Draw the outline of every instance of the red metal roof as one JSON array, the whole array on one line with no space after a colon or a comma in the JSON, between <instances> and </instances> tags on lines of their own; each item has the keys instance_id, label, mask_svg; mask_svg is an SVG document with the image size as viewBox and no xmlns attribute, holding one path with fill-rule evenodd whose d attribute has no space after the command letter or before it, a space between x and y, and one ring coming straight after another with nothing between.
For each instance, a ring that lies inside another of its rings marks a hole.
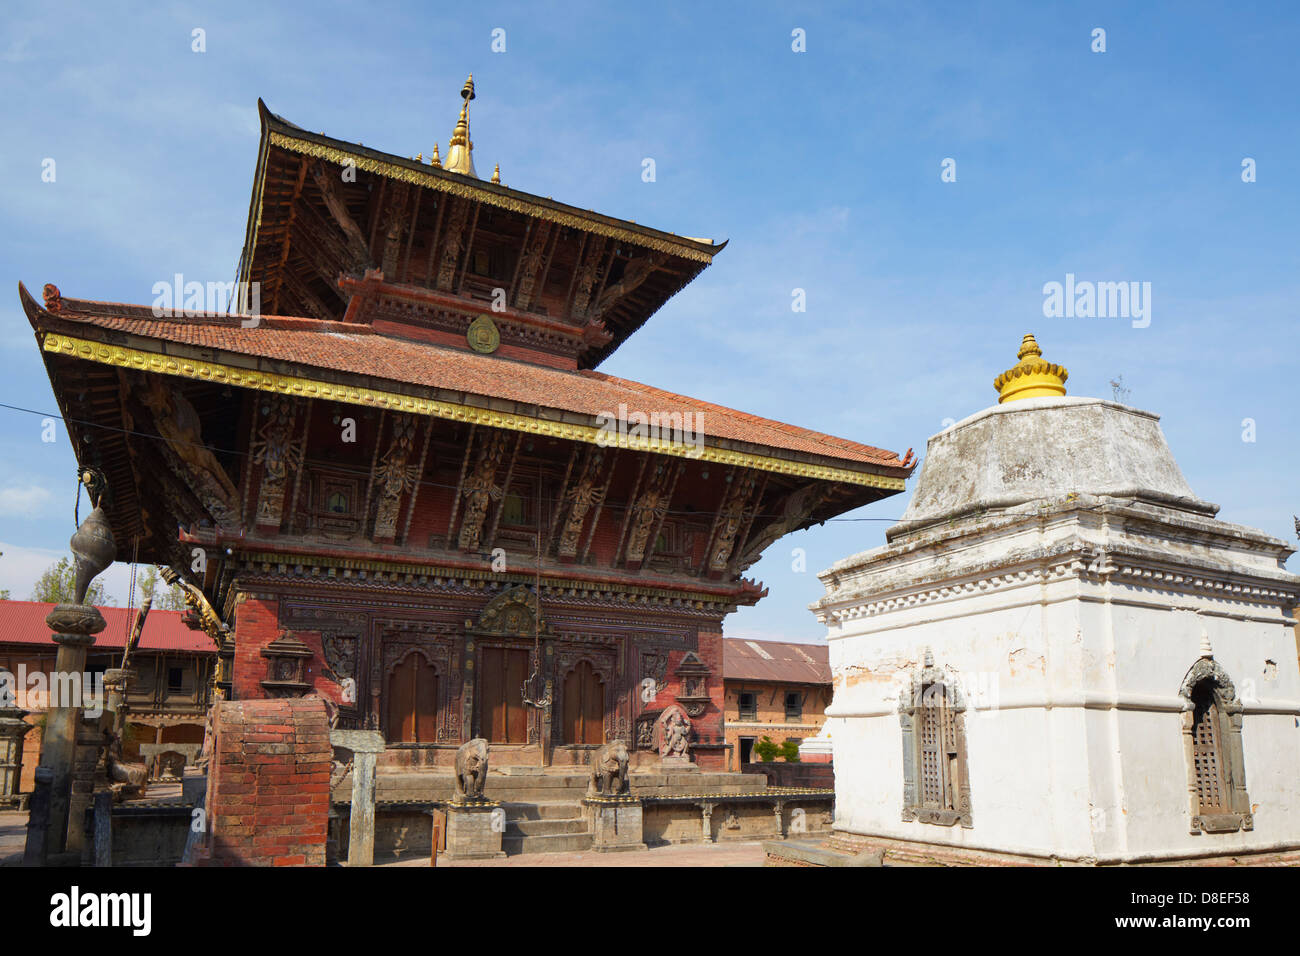
<instances>
[{"instance_id":1,"label":"red metal roof","mask_svg":"<svg viewBox=\"0 0 1300 956\"><path fill-rule=\"evenodd\" d=\"M183 623L181 611L154 609L147 616L138 650L151 651L178 651L216 654L213 642L203 631L192 630ZM57 605L46 602L19 601L0 601L0 645L15 644L55 646L44 618ZM105 606L99 609L108 625L98 636L94 647L123 649L135 609Z\"/></svg>"},{"instance_id":2,"label":"red metal roof","mask_svg":"<svg viewBox=\"0 0 1300 956\"><path fill-rule=\"evenodd\" d=\"M822 645L723 638L723 675L725 680L738 680L830 685L832 680L829 664L828 646Z\"/></svg>"},{"instance_id":3,"label":"red metal roof","mask_svg":"<svg viewBox=\"0 0 1300 956\"><path fill-rule=\"evenodd\" d=\"M81 335L72 326L88 326L179 344L354 375L481 396L586 415L617 414L622 403L631 411L664 414L691 412L699 415L698 429L708 437L889 469L898 477L910 475L914 462L904 466L896 453L760 417L591 370L564 370L381 334L364 325L290 317L263 317L257 328L242 328L236 316L210 314L179 318L156 318L148 306L63 299L56 313L42 311L32 299L24 302L33 325Z\"/></svg>"}]
</instances>

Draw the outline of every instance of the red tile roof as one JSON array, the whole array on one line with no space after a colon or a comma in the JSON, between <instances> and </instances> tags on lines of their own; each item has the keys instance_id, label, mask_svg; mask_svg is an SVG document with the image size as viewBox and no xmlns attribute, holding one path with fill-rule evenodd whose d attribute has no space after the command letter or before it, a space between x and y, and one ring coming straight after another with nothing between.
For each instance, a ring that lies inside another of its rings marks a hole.
<instances>
[{"instance_id":1,"label":"red tile roof","mask_svg":"<svg viewBox=\"0 0 1300 956\"><path fill-rule=\"evenodd\" d=\"M808 684L831 684L828 647L824 645L723 638L723 675L725 680L763 681Z\"/></svg>"},{"instance_id":2,"label":"red tile roof","mask_svg":"<svg viewBox=\"0 0 1300 956\"><path fill-rule=\"evenodd\" d=\"M138 650L151 651L178 651L216 654L213 642L204 632L189 629L182 621L184 612L154 609L147 615ZM42 645L55 646L44 619L55 606L52 602L0 601L0 646L7 644ZM108 627L98 635L94 648L122 649L136 611L118 607L99 607Z\"/></svg>"},{"instance_id":3,"label":"red tile roof","mask_svg":"<svg viewBox=\"0 0 1300 956\"><path fill-rule=\"evenodd\" d=\"M380 334L367 326L292 317L264 317L257 328L242 328L237 317L210 314L180 318L155 318L149 306L62 299L57 313L46 313L32 302L28 314L35 328L55 326L67 334L84 334L77 324L156 340L321 369L588 415L618 415L621 403L632 413L702 413L698 429L712 438L889 469L900 478L911 473L893 452L759 417L592 370L570 371Z\"/></svg>"}]
</instances>

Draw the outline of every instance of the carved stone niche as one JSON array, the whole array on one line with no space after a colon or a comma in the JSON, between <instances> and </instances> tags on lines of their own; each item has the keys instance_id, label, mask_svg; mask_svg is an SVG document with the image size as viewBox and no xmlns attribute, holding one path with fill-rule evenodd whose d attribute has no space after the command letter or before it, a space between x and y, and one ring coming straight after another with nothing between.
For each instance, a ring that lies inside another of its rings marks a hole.
<instances>
[{"instance_id":1,"label":"carved stone niche","mask_svg":"<svg viewBox=\"0 0 1300 956\"><path fill-rule=\"evenodd\" d=\"M289 697L302 696L311 690L311 684L307 678L306 667L314 652L305 644L287 632L275 641L261 649L261 654L268 662L266 678L259 683L272 697Z\"/></svg>"},{"instance_id":2,"label":"carved stone niche","mask_svg":"<svg viewBox=\"0 0 1300 956\"><path fill-rule=\"evenodd\" d=\"M674 672L681 684L681 692L676 696L676 700L690 717L697 718L704 713L711 700L707 690L707 679L711 671L694 652L688 652Z\"/></svg>"},{"instance_id":3,"label":"carved stone niche","mask_svg":"<svg viewBox=\"0 0 1300 956\"><path fill-rule=\"evenodd\" d=\"M662 709L646 710L636 718L635 731L635 749L639 751L656 751L655 734L655 728Z\"/></svg>"}]
</instances>

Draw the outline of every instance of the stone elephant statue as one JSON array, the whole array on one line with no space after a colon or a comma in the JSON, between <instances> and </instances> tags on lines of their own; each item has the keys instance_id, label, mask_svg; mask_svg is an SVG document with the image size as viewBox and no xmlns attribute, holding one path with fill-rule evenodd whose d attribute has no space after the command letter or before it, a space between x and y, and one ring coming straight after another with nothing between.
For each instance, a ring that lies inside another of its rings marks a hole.
<instances>
[{"instance_id":1,"label":"stone elephant statue","mask_svg":"<svg viewBox=\"0 0 1300 956\"><path fill-rule=\"evenodd\" d=\"M587 796L615 796L628 793L629 789L628 767L629 755L625 742L619 740L605 744L591 754L589 783Z\"/></svg>"},{"instance_id":2,"label":"stone elephant statue","mask_svg":"<svg viewBox=\"0 0 1300 956\"><path fill-rule=\"evenodd\" d=\"M460 746L457 752L455 762L455 799L459 802L467 799L476 800L483 799L483 791L488 771L489 761L489 744L485 738L475 738Z\"/></svg>"}]
</instances>

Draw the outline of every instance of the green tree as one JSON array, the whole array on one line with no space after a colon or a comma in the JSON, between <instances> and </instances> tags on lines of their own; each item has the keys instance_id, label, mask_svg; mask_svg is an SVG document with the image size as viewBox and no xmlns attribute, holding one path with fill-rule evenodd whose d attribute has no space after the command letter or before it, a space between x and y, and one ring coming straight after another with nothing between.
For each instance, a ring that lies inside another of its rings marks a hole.
<instances>
[{"instance_id":1,"label":"green tree","mask_svg":"<svg viewBox=\"0 0 1300 956\"><path fill-rule=\"evenodd\" d=\"M153 608L163 610L185 610L187 606L185 600L185 591L180 586L165 586L155 566L149 565L137 573L137 584L141 592L139 604L142 604L145 597L153 597ZM164 588L160 595L159 588L161 584Z\"/></svg>"},{"instance_id":2,"label":"green tree","mask_svg":"<svg viewBox=\"0 0 1300 956\"><path fill-rule=\"evenodd\" d=\"M11 600L11 593L9 589L0 589L0 600Z\"/></svg>"},{"instance_id":3,"label":"green tree","mask_svg":"<svg viewBox=\"0 0 1300 956\"><path fill-rule=\"evenodd\" d=\"M754 744L753 751L762 762L770 762L774 760L781 749L769 736L764 735L761 740Z\"/></svg>"},{"instance_id":4,"label":"green tree","mask_svg":"<svg viewBox=\"0 0 1300 956\"><path fill-rule=\"evenodd\" d=\"M800 762L799 748L799 744L793 740L788 739L783 741L780 747L781 758L787 762Z\"/></svg>"},{"instance_id":5,"label":"green tree","mask_svg":"<svg viewBox=\"0 0 1300 956\"><path fill-rule=\"evenodd\" d=\"M75 599L76 565L67 557L60 559L45 570L35 583L30 599L34 601L57 603L73 603ZM117 603L105 595L103 582L92 582L86 596L86 604L98 606L111 606Z\"/></svg>"}]
</instances>

